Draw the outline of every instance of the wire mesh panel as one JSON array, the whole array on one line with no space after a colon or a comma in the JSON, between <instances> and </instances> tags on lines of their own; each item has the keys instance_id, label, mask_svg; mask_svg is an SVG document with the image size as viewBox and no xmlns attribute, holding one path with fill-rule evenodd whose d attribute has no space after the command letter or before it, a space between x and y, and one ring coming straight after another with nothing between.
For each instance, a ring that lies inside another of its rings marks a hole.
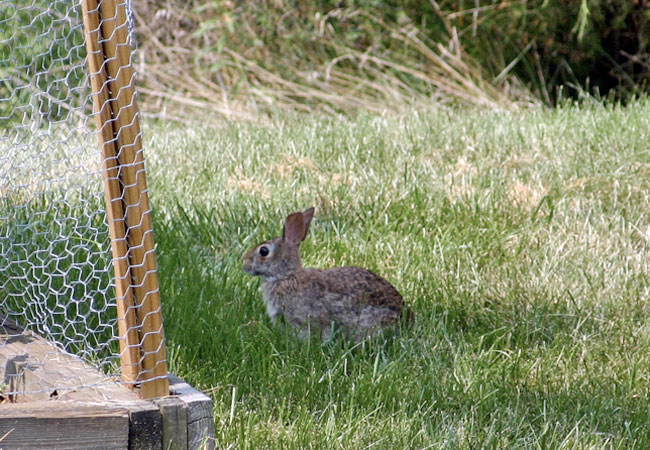
<instances>
[{"instance_id":1,"label":"wire mesh panel","mask_svg":"<svg viewBox=\"0 0 650 450\"><path fill-rule=\"evenodd\" d=\"M120 374L132 386L166 375L152 238L134 86L128 4L115 1L92 2L69 0L0 0L0 396L12 400L50 391L59 383L58 393L90 383L77 378L76 371L53 369L47 361L60 351L83 359L116 378ZM132 179L124 176L134 172Z\"/></svg>"}]
</instances>

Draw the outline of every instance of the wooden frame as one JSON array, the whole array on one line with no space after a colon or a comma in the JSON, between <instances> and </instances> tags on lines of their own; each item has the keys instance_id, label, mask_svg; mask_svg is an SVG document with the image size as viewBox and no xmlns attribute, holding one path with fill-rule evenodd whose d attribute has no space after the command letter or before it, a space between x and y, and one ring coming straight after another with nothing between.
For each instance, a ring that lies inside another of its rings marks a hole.
<instances>
[{"instance_id":1,"label":"wooden frame","mask_svg":"<svg viewBox=\"0 0 650 450\"><path fill-rule=\"evenodd\" d=\"M107 212L114 264L122 371L123 380L133 389L139 382L141 396L145 398L161 397L169 394L158 279L144 162L134 83L135 78L128 39L126 3L113 0L82 0L82 8L94 107L97 122L99 143L103 156L103 171Z\"/></svg>"},{"instance_id":2,"label":"wooden frame","mask_svg":"<svg viewBox=\"0 0 650 450\"><path fill-rule=\"evenodd\" d=\"M9 399L0 397L0 448L43 449L92 448L142 450L209 450L215 448L212 402L208 396L194 389L182 380L170 374L170 396L149 400L141 399L132 391L89 365L80 358L61 351L49 342L33 333L27 331L0 315L0 367L0 379L9 382Z\"/></svg>"}]
</instances>

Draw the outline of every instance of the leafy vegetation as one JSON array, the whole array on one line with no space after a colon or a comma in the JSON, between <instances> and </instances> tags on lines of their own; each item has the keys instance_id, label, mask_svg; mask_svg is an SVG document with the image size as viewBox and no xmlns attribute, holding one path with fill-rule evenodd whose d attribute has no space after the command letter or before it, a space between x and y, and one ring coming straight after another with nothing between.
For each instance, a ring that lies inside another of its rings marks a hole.
<instances>
[{"instance_id":1,"label":"leafy vegetation","mask_svg":"<svg viewBox=\"0 0 650 450\"><path fill-rule=\"evenodd\" d=\"M161 278L165 323L172 370L213 396L218 448L647 448L650 357L648 251L650 104L645 99L625 107L597 104L513 113L460 110L413 112L390 116L365 115L354 120L284 115L267 124L235 123L189 128L160 124L145 129ZM247 248L279 232L285 214L310 205L317 206L317 216L303 250L305 265L320 267L354 264L376 270L396 285L416 312L416 324L394 340L357 347L344 343L302 342L267 320L256 280L241 271L241 257Z\"/></svg>"}]
</instances>

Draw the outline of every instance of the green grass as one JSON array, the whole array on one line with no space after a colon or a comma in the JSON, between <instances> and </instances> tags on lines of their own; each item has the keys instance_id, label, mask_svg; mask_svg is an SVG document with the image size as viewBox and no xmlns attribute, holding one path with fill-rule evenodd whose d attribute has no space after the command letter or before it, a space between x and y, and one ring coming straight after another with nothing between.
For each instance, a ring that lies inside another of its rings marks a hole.
<instances>
[{"instance_id":1,"label":"green grass","mask_svg":"<svg viewBox=\"0 0 650 450\"><path fill-rule=\"evenodd\" d=\"M644 99L625 108L599 105L506 113L467 110L416 112L395 116L366 116L353 119L284 117L262 124L239 123L181 128L152 126L145 130L167 336L172 370L212 396L218 448L650 448L650 313L649 298L650 102ZM387 343L374 342L362 348L343 343L301 342L284 330L273 327L265 315L258 280L243 273L240 259L247 248L280 232L284 215L313 204L318 211L302 252L305 265L319 267L353 264L376 270L397 287L416 313L415 326Z\"/></svg>"}]
</instances>

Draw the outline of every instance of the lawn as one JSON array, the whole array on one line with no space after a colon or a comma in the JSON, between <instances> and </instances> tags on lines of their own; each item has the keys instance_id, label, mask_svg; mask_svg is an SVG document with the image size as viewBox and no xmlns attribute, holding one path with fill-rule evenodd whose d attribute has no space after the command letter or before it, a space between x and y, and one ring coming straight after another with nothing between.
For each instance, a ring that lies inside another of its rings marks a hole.
<instances>
[{"instance_id":1,"label":"lawn","mask_svg":"<svg viewBox=\"0 0 650 450\"><path fill-rule=\"evenodd\" d=\"M650 448L650 281L648 277L650 226L650 100L640 100L626 107L597 104L511 112L459 109L334 118L283 115L264 122L172 125L148 124L145 135L160 270L166 334L172 370L212 396L218 448ZM380 273L397 287L416 314L415 325L392 340L357 346L343 342L303 342L267 319L259 290L260 280L242 272L241 257L249 247L279 233L286 214L314 205L317 213L301 252L306 266L359 265Z\"/></svg>"}]
</instances>

